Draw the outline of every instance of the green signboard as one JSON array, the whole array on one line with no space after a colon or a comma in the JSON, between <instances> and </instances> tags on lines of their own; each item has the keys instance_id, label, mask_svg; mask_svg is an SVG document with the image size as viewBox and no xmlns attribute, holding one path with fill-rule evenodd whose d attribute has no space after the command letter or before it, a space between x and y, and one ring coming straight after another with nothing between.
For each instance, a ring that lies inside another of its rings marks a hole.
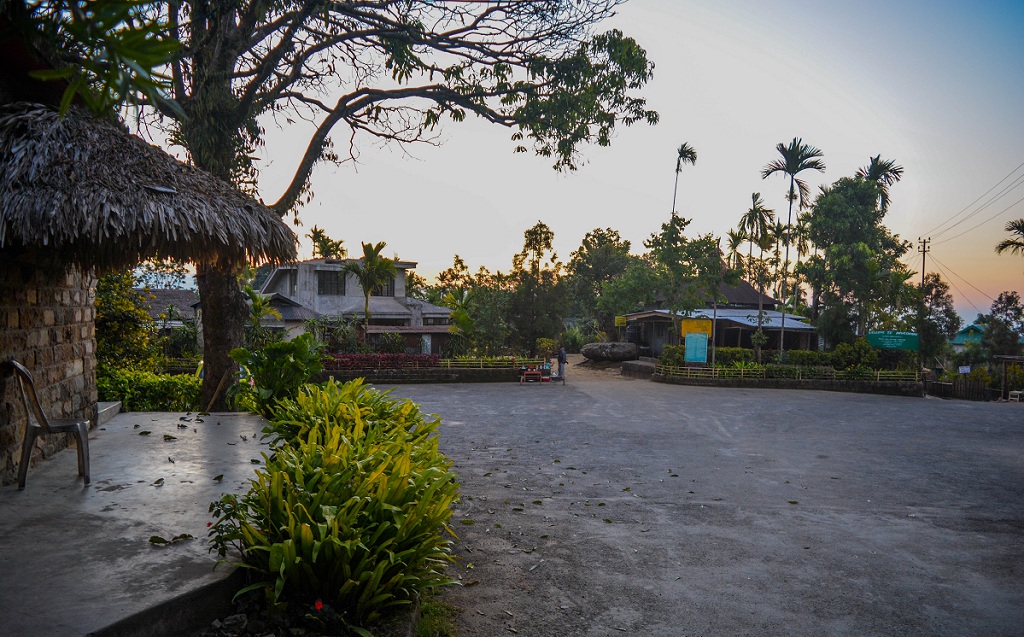
<instances>
[{"instance_id":1,"label":"green signboard","mask_svg":"<svg viewBox=\"0 0 1024 637\"><path fill-rule=\"evenodd\" d=\"M885 331L874 331L867 334L868 343L874 347L882 349L893 349L917 351L919 348L919 336L911 332Z\"/></svg>"}]
</instances>

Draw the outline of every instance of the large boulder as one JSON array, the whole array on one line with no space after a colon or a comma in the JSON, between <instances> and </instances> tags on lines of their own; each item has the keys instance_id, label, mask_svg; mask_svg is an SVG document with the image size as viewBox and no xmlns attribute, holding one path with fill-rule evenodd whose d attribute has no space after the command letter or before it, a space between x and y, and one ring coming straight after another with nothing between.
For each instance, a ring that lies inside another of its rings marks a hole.
<instances>
[{"instance_id":1,"label":"large boulder","mask_svg":"<svg viewBox=\"0 0 1024 637\"><path fill-rule=\"evenodd\" d=\"M590 343L586 345L581 349L581 353L585 358L595 361L609 361L618 362L632 360L639 358L636 343L624 342L601 342L599 343Z\"/></svg>"}]
</instances>

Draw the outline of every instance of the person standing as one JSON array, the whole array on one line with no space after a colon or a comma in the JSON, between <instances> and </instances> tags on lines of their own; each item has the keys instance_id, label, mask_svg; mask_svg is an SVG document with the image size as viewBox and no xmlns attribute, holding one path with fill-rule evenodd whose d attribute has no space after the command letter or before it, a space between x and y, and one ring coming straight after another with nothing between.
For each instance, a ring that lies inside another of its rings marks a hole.
<instances>
[{"instance_id":1,"label":"person standing","mask_svg":"<svg viewBox=\"0 0 1024 637\"><path fill-rule=\"evenodd\" d=\"M567 360L567 355L564 346L560 346L559 350L557 354L558 370L558 377L564 381L565 375L565 367Z\"/></svg>"}]
</instances>

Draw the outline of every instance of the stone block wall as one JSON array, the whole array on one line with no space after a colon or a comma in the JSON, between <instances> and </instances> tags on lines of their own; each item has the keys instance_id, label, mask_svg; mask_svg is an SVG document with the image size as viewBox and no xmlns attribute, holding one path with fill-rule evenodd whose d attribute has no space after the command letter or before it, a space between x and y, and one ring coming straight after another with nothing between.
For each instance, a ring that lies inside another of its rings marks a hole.
<instances>
[{"instance_id":1,"label":"stone block wall","mask_svg":"<svg viewBox=\"0 0 1024 637\"><path fill-rule=\"evenodd\" d=\"M863 393L912 397L924 397L923 382L905 381L868 381L832 380L763 379L688 378L681 376L670 376L656 373L651 376L651 381L671 384L695 386L744 388L793 389Z\"/></svg>"},{"instance_id":2,"label":"stone block wall","mask_svg":"<svg viewBox=\"0 0 1024 637\"><path fill-rule=\"evenodd\" d=\"M313 382L324 382L332 377L339 382L344 382L362 377L367 383L374 384L470 383L485 382L518 382L519 370L515 368L499 368L487 369L465 368L411 368L409 369L375 369L326 371L314 376Z\"/></svg>"},{"instance_id":3,"label":"stone block wall","mask_svg":"<svg viewBox=\"0 0 1024 637\"><path fill-rule=\"evenodd\" d=\"M11 256L0 252L0 359L20 361L32 374L43 411L50 418L87 417L95 424L97 395L96 383L94 279L91 273L55 264L48 258L36 259L23 255ZM16 480L25 425L25 414L17 384L12 378L0 378L0 483L8 484ZM38 440L32 460L33 464L73 443L74 437L68 436L46 436Z\"/></svg>"}]
</instances>

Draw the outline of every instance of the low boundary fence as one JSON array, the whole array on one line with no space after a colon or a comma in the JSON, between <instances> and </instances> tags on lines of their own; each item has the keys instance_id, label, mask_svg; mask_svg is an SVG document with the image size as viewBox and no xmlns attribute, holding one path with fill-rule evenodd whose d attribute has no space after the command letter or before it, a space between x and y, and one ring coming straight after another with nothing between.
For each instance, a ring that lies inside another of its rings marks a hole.
<instances>
[{"instance_id":1,"label":"low boundary fence","mask_svg":"<svg viewBox=\"0 0 1024 637\"><path fill-rule=\"evenodd\" d=\"M657 382L683 385L717 387L795 389L833 391L919 397L924 396L924 384L915 372L829 372L825 370L798 369L684 368L658 365L650 380Z\"/></svg>"},{"instance_id":2,"label":"low boundary fence","mask_svg":"<svg viewBox=\"0 0 1024 637\"><path fill-rule=\"evenodd\" d=\"M520 359L510 358L508 359L443 359L439 361L438 366L447 369L518 369L524 366L537 366L547 362L546 359Z\"/></svg>"},{"instance_id":3,"label":"low boundary fence","mask_svg":"<svg viewBox=\"0 0 1024 637\"><path fill-rule=\"evenodd\" d=\"M667 376L691 378L730 379L743 379L760 380L767 379L851 381L886 382L921 382L921 373L909 371L897 371L875 370L868 372L862 370L840 371L817 368L803 368L797 367L777 369L756 368L752 369L736 368L719 368L677 367L656 364L654 373Z\"/></svg>"},{"instance_id":4,"label":"low boundary fence","mask_svg":"<svg viewBox=\"0 0 1024 637\"><path fill-rule=\"evenodd\" d=\"M929 395L944 398L979 401L986 401L998 399L1000 393L998 389L989 389L984 381L973 381L959 378L951 382L926 382L926 390Z\"/></svg>"}]
</instances>

